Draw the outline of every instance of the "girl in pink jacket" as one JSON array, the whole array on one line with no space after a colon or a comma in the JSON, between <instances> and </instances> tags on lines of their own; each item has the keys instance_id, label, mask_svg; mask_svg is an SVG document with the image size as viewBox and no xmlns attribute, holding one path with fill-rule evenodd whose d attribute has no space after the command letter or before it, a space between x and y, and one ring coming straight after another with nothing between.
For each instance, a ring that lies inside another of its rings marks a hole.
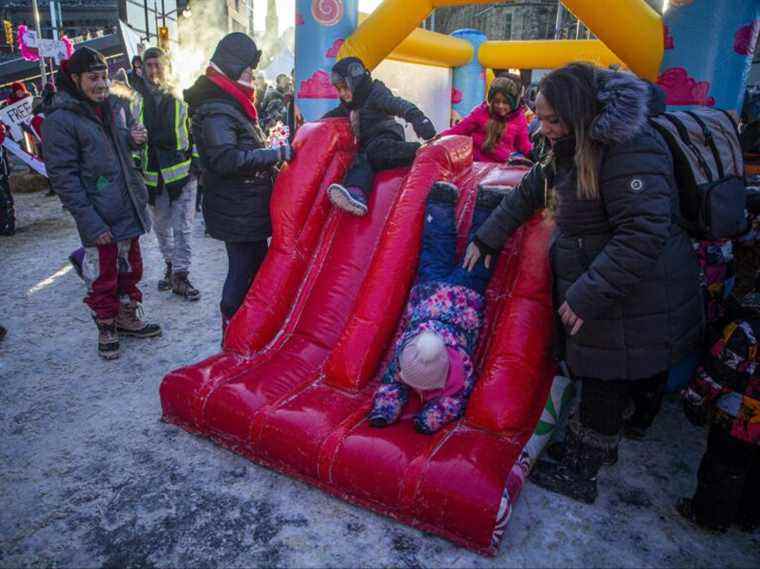
<instances>
[{"instance_id":1,"label":"girl in pink jacket","mask_svg":"<svg viewBox=\"0 0 760 569\"><path fill-rule=\"evenodd\" d=\"M441 133L441 135L464 135L472 137L474 146L474 160L486 162L506 162L512 154L518 152L529 158L532 149L524 110L520 104L521 86L517 80L507 77L494 78L489 90L487 100L477 107L458 124Z\"/></svg>"}]
</instances>

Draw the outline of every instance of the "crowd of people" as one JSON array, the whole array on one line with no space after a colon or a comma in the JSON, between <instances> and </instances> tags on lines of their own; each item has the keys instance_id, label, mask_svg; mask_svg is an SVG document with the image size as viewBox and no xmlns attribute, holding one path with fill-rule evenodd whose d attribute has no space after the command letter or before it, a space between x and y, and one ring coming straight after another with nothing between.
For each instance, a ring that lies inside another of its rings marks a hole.
<instances>
[{"instance_id":1,"label":"crowd of people","mask_svg":"<svg viewBox=\"0 0 760 569\"><path fill-rule=\"evenodd\" d=\"M666 110L661 89L632 75L575 63L546 75L529 110L541 128L530 137L525 95L519 78L506 75L493 80L485 101L460 122L440 134L419 107L395 95L355 57L336 62L330 77L341 103L323 117L348 119L359 149L344 178L327 189L331 204L353 216L366 216L376 172L413 164L421 143L407 141L397 117L409 123L424 142L450 133L472 137L475 160L505 163L535 163L516 189L479 187L469 243L463 258L456 258L455 206L460 190L452 182L431 180L418 276L406 308L407 327L398 339L367 420L378 429L396 422L410 397L417 395L425 403L413 422L416 430L429 435L462 416L478 376L474 356L485 305L484 294L498 255L510 235L539 210L554 220L556 229L549 252L556 317L555 358L565 362L581 393L563 442L553 446L530 475L537 485L587 503L596 500L598 471L617 462L623 436L644 436L659 410L671 369L694 353L701 359L688 409L711 425L707 451L700 467L696 494L679 505L678 512L701 527L722 530L734 523L753 531L760 523L759 491L760 457L760 368L757 337L760 332L757 274L743 297L714 318L706 318L705 262L682 223L671 149L649 121ZM106 359L118 358L120 334L149 338L161 334L161 327L141 319L141 237L153 227L166 269L158 286L192 302L202 295L189 281L192 253L190 234L199 184L203 189L203 215L209 236L224 242L229 264L220 302L222 334L241 304L267 254L272 229L268 206L278 170L294 156L287 140L271 147L264 132L274 124L293 122L291 77L280 75L272 88L255 72L262 53L247 35L233 32L220 40L206 70L180 98L167 88L167 56L158 48L149 48L122 80L135 92L128 100L111 93L105 58L87 47L80 48L62 65L55 91L45 98L41 138L51 186L76 221L83 248L76 262L87 285L86 301L98 329L98 352ZM749 208L757 215L756 195ZM727 404L725 394L739 393Z\"/></svg>"}]
</instances>

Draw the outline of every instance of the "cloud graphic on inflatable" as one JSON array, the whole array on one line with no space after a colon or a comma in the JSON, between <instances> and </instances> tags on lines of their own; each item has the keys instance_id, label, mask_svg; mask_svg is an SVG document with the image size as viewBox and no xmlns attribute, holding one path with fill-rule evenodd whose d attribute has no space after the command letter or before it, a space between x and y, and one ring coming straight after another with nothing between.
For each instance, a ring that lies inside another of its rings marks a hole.
<instances>
[{"instance_id":1,"label":"cloud graphic on inflatable","mask_svg":"<svg viewBox=\"0 0 760 569\"><path fill-rule=\"evenodd\" d=\"M710 82L706 81L699 81L689 76L688 73L684 67L675 67L666 70L658 76L657 83L667 93L667 105L696 105L715 106L715 99L709 95L710 87Z\"/></svg>"},{"instance_id":2,"label":"cloud graphic on inflatable","mask_svg":"<svg viewBox=\"0 0 760 569\"><path fill-rule=\"evenodd\" d=\"M336 58L340 49L346 41L342 38L340 38L335 40L335 41L325 55L328 58Z\"/></svg>"},{"instance_id":3,"label":"cloud graphic on inflatable","mask_svg":"<svg viewBox=\"0 0 760 569\"><path fill-rule=\"evenodd\" d=\"M318 70L309 78L301 82L300 88L298 92L298 98L305 99L337 99L338 95L337 91L330 82L330 77L326 71L322 70Z\"/></svg>"},{"instance_id":4,"label":"cloud graphic on inflatable","mask_svg":"<svg viewBox=\"0 0 760 569\"><path fill-rule=\"evenodd\" d=\"M451 103L454 104L458 104L462 102L463 100L463 92L455 87L453 89L452 87L451 99Z\"/></svg>"},{"instance_id":5,"label":"cloud graphic on inflatable","mask_svg":"<svg viewBox=\"0 0 760 569\"><path fill-rule=\"evenodd\" d=\"M734 41L733 48L736 53L743 56L749 56L754 53L760 27L760 20L754 20L753 22L740 27L736 32L734 36Z\"/></svg>"}]
</instances>

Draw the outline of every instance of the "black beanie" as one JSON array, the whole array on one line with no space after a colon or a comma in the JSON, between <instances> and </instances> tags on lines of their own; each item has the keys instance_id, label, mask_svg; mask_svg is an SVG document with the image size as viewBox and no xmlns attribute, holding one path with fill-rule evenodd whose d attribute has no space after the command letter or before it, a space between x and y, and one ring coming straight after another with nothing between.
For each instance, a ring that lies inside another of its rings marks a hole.
<instances>
[{"instance_id":1,"label":"black beanie","mask_svg":"<svg viewBox=\"0 0 760 569\"><path fill-rule=\"evenodd\" d=\"M370 74L361 60L355 57L347 57L339 61L333 66L331 74L331 81L334 85L341 82L345 82L352 94L360 84L361 85Z\"/></svg>"},{"instance_id":2,"label":"black beanie","mask_svg":"<svg viewBox=\"0 0 760 569\"><path fill-rule=\"evenodd\" d=\"M261 54L252 38L241 32L235 32L227 35L219 41L211 60L223 73L233 80L238 80L244 69L250 66L253 70L257 67Z\"/></svg>"},{"instance_id":3,"label":"black beanie","mask_svg":"<svg viewBox=\"0 0 760 569\"><path fill-rule=\"evenodd\" d=\"M64 63L63 68L65 72L78 74L95 71L100 71L108 68L106 58L97 51L85 46L75 50L71 57Z\"/></svg>"},{"instance_id":4,"label":"black beanie","mask_svg":"<svg viewBox=\"0 0 760 569\"><path fill-rule=\"evenodd\" d=\"M161 48L157 47L150 47L144 51L142 58L143 63L144 62L150 59L161 59L165 58L166 54Z\"/></svg>"}]
</instances>

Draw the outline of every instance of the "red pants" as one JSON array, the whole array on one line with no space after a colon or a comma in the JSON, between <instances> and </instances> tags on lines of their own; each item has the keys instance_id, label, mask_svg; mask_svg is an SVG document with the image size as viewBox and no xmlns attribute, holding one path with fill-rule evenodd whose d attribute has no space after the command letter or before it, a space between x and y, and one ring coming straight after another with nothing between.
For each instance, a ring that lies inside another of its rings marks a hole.
<instances>
[{"instance_id":1,"label":"red pants","mask_svg":"<svg viewBox=\"0 0 760 569\"><path fill-rule=\"evenodd\" d=\"M83 264L83 276L88 288L88 293L84 300L98 319L110 319L118 316L120 300L133 300L140 303L143 295L137 286L142 277L143 267L138 237L133 239L104 245L85 248L85 254Z\"/></svg>"}]
</instances>

